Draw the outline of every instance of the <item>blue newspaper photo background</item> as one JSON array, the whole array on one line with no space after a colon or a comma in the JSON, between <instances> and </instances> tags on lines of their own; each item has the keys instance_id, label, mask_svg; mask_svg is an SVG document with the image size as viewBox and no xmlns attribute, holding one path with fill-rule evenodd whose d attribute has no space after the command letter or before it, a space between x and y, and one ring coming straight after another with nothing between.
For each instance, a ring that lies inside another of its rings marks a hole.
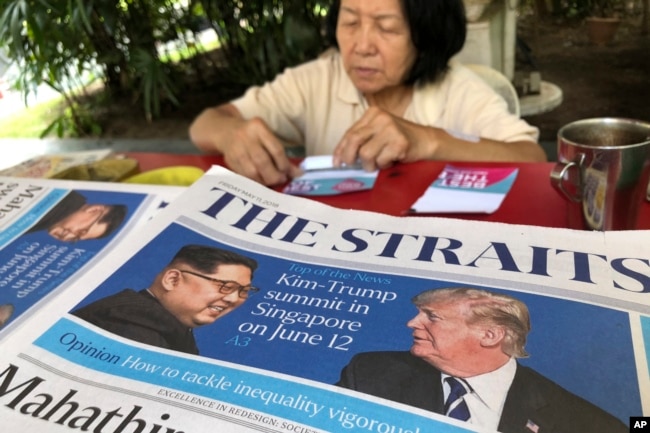
<instances>
[{"instance_id":1,"label":"blue newspaper photo background","mask_svg":"<svg viewBox=\"0 0 650 433\"><path fill-rule=\"evenodd\" d=\"M262 290L248 299L242 306L212 324L196 329L195 334L201 356L277 372L330 384L337 382L341 370L355 353L380 350L409 350L412 339L406 324L417 312L410 299L424 290L465 285L436 279L433 271L430 279L367 272L361 269L339 268L298 262L225 245L205 237L179 225L173 224L162 232L80 303L82 306L126 288L137 290L145 289L179 249L186 244L204 244L232 250L255 259L259 265L252 282ZM506 293L524 302L530 310L532 327L526 347L531 356L520 361L572 392L592 402L626 422L629 415L642 413L628 313L620 311L542 295L483 287L487 290ZM279 318L270 317L277 310L295 311L306 318L321 316L338 326L313 325L309 328L303 323L282 323ZM275 300L286 294L298 294L332 301L319 307ZM360 322L353 331L341 324L344 320Z\"/></svg>"}]
</instances>

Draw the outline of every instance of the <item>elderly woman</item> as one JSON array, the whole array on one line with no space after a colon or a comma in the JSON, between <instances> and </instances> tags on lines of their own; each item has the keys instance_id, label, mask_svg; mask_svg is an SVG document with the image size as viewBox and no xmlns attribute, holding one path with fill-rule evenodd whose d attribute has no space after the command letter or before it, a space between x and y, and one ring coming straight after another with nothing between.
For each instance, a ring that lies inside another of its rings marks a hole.
<instances>
[{"instance_id":1,"label":"elderly woman","mask_svg":"<svg viewBox=\"0 0 650 433\"><path fill-rule=\"evenodd\" d=\"M308 155L332 154L334 165L349 164L359 160L367 171L387 167L395 163L422 160L543 161L546 156L537 142L538 130L507 111L506 102L472 72L450 60L463 46L466 33L465 11L461 0L335 0L328 19L330 39L337 49L334 53L285 71L272 82L248 90L241 98L201 113L190 127L191 140L203 151L223 154L227 165L234 171L268 185L283 183L300 172L287 158L284 148L286 144L303 144Z\"/></svg>"}]
</instances>

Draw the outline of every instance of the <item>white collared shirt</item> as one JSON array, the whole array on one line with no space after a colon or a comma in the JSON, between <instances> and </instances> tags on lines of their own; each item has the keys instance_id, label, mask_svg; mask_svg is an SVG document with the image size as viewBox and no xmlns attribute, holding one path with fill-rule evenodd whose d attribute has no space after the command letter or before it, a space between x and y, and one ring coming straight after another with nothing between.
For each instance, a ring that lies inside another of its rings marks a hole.
<instances>
[{"instance_id":1,"label":"white collared shirt","mask_svg":"<svg viewBox=\"0 0 650 433\"><path fill-rule=\"evenodd\" d=\"M491 429L496 431L499 423L509 388L513 381L517 366L515 359L511 358L508 362L498 369L489 373L462 379L472 388L464 397L471 416L469 421L471 424ZM445 401L449 393L449 387L444 379L450 376L443 373L441 377L442 381Z\"/></svg>"},{"instance_id":2,"label":"white collared shirt","mask_svg":"<svg viewBox=\"0 0 650 433\"><path fill-rule=\"evenodd\" d=\"M253 86L241 97L232 102L246 119L260 117L285 142L306 146L307 155L331 155L334 149L350 126L362 117L368 108L368 102L355 86L345 70L340 55L336 52L332 55L323 57L286 70L272 81L262 86ZM523 140L536 141L539 136L539 130L518 117L509 113L506 102L491 89L483 80L461 65L451 62L449 70L440 82L415 87L413 98L404 115L405 119L418 124L442 128L462 136L482 137L505 142Z\"/></svg>"}]
</instances>

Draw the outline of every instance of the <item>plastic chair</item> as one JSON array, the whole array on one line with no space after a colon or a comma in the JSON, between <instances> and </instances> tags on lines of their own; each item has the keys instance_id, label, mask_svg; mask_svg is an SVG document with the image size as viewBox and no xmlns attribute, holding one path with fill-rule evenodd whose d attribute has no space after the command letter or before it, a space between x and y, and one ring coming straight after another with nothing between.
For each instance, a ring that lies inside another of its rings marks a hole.
<instances>
[{"instance_id":1,"label":"plastic chair","mask_svg":"<svg viewBox=\"0 0 650 433\"><path fill-rule=\"evenodd\" d=\"M480 64L466 64L465 66L467 67L480 77L506 101L510 112L518 116L520 115L520 107L518 95L511 81L502 73L488 66Z\"/></svg>"}]
</instances>

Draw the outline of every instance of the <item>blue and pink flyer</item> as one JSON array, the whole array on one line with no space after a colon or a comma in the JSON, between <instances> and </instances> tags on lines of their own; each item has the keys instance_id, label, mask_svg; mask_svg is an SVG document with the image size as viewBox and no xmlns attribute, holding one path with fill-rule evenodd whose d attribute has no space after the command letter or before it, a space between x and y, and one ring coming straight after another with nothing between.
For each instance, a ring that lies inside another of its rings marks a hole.
<instances>
[{"instance_id":1,"label":"blue and pink flyer","mask_svg":"<svg viewBox=\"0 0 650 433\"><path fill-rule=\"evenodd\" d=\"M418 213L493 213L498 209L516 179L518 169L508 167L482 168L472 167L464 168L447 165L439 176L437 180L432 183L412 207L412 211Z\"/></svg>"}]
</instances>

